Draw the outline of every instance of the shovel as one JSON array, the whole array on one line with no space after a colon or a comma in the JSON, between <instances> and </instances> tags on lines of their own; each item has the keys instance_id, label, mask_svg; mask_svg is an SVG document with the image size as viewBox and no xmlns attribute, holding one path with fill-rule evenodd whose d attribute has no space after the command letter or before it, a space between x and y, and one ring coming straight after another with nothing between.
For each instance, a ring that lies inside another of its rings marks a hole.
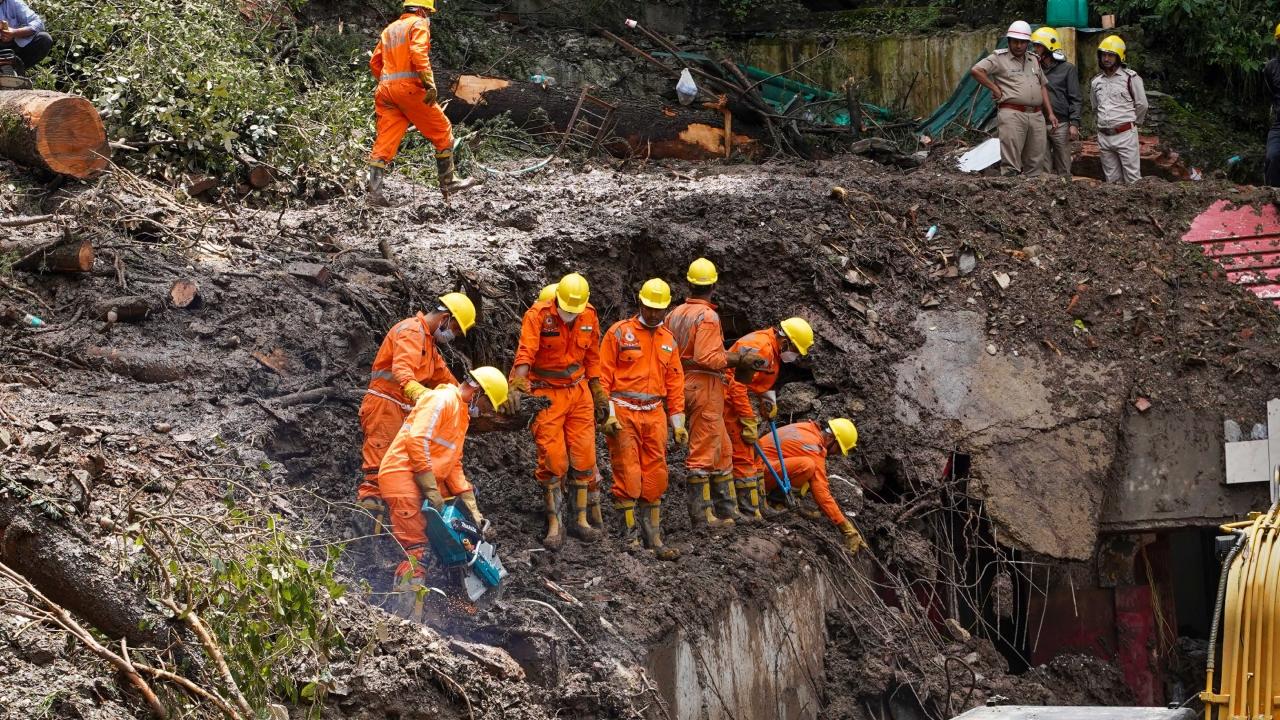
<instances>
[{"instance_id":1,"label":"shovel","mask_svg":"<svg viewBox=\"0 0 1280 720\"><path fill-rule=\"evenodd\" d=\"M791 485L788 472L785 466L785 460L782 454L781 445L778 436L775 422L771 419L769 424L781 467L781 476L774 468L763 452L758 442L753 445L755 451L762 461L777 484L784 494L784 502L788 508L795 508L795 501L791 491Z\"/></svg>"}]
</instances>

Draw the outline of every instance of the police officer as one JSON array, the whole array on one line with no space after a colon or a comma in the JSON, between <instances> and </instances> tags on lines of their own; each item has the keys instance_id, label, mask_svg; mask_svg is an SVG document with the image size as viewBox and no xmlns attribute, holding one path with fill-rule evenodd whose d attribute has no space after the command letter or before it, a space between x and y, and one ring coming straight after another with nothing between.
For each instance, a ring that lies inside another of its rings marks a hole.
<instances>
[{"instance_id":1,"label":"police officer","mask_svg":"<svg viewBox=\"0 0 1280 720\"><path fill-rule=\"evenodd\" d=\"M1264 69L1264 80L1267 90L1271 97L1271 126L1267 136L1266 153L1265 178L1266 185L1275 187L1280 185L1280 24L1277 24L1274 35L1277 42L1275 55L1266 62Z\"/></svg>"},{"instance_id":2,"label":"police officer","mask_svg":"<svg viewBox=\"0 0 1280 720\"><path fill-rule=\"evenodd\" d=\"M1032 49L1039 57L1045 76L1054 114L1059 118L1061 125L1048 131L1048 148L1043 166L1044 170L1062 176L1071 176L1072 142L1079 140L1079 130L1081 122L1082 96L1077 69L1072 63L1066 61L1059 34L1051 27L1046 26L1037 29L1032 35Z\"/></svg>"},{"instance_id":3,"label":"police officer","mask_svg":"<svg viewBox=\"0 0 1280 720\"><path fill-rule=\"evenodd\" d=\"M1024 174L1032 176L1041 174L1047 139L1046 120L1055 130L1060 125L1051 105L1044 74L1037 56L1028 52L1031 36L1030 24L1020 20L1012 23L1007 32L1008 49L1001 49L974 65L970 72L974 79L989 90L998 105L998 129L1001 147L1002 170L1004 174Z\"/></svg>"},{"instance_id":4,"label":"police officer","mask_svg":"<svg viewBox=\"0 0 1280 720\"><path fill-rule=\"evenodd\" d=\"M1103 39L1098 48L1098 60L1101 71L1091 80L1091 103L1097 115L1098 141L1101 161L1106 182L1134 183L1141 178L1138 126L1143 122L1149 106L1141 77L1125 65L1126 44L1119 36L1113 35Z\"/></svg>"}]
</instances>

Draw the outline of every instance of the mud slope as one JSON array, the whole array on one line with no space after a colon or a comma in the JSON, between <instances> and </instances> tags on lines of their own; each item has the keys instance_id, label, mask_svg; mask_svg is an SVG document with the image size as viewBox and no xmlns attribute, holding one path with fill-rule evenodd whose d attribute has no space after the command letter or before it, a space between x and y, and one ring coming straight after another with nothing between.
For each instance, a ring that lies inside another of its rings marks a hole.
<instances>
[{"instance_id":1,"label":"mud slope","mask_svg":"<svg viewBox=\"0 0 1280 720\"><path fill-rule=\"evenodd\" d=\"M44 314L46 329L4 329L0 358L5 476L56 499L82 492L70 470L96 456L91 500L66 520L105 545L131 498L158 480L190 512L216 507L225 494L282 515L293 530L319 542L343 537L358 470L359 444L355 411L374 350L388 326L444 291L460 286L484 299L480 326L447 354L457 372L468 363L510 365L519 317L542 285L573 269L587 274L603 323L625 316L640 282L656 274L677 283L690 259L705 254L721 267L718 297L729 334L736 335L797 313L811 319L820 337L808 366L785 373L781 407L787 420L847 413L862 431L858 452L831 465L840 502L855 511L873 550L850 563L825 522L791 518L762 529L693 534L683 511L682 471L675 455L667 514L670 539L684 554L675 564L624 554L614 538L551 555L540 550L539 502L532 483L533 445L524 433L479 434L467 443L468 468L514 576L501 602L475 615L437 614L432 624L451 636L506 648L526 677L494 677L438 635L395 622L351 594L356 610L340 620L367 650L334 659L347 694L325 709L330 717L467 717L469 701L476 717L633 717L657 711L652 649L686 637L705 666L707 645L695 642L723 622L727 608L768 609L790 588L820 586L827 620L825 668L810 684L825 717L860 717L901 698L929 718L963 710L996 693L1031 702L1125 702L1122 679L1103 668L1088 686L1077 681L1095 662L1079 660L1014 678L984 633L938 632L912 597L938 571L925 511L935 505L945 454L960 445L977 455L976 485L1002 541L1033 553L1075 559L1090 553L1120 420L1136 395L1168 407L1259 407L1280 366L1274 310L1231 286L1178 237L1194 215L1219 196L1269 203L1271 194L1213 186L1149 183L1126 191L1047 179L1028 183L960 177L926 169L906 175L856 159L814 165L659 167L637 171L555 169L521 181L495 180L447 209L421 190L391 182L394 198L429 197L426 205L374 212L354 202L285 211L201 206L113 181L15 205L14 213L59 212L98 245L96 272L80 277L6 276L0 302ZM81 717L141 716L144 706L120 694L106 666L53 640L50 659L6 631L0 655L13 672L0 682L0 694L28 710L47 700L52 685ZM387 588L387 544L363 539L348 551L344 572L369 581L372 602ZM124 294L153 299L156 311L138 323L103 323L100 302ZM174 310L163 299L179 277L198 282L203 300L195 309ZM289 271L294 262L326 263L331 279L316 285ZM278 398L318 388L332 388L298 405ZM370 617L396 629L368 639ZM1047 462L1063 471L1028 477ZM378 253L385 239L396 263Z\"/></svg>"}]
</instances>

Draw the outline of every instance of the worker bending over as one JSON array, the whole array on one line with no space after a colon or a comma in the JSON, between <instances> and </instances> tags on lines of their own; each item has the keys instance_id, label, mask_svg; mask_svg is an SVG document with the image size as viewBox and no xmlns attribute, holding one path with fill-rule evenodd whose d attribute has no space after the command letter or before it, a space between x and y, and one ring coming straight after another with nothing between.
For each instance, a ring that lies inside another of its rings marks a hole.
<instances>
[{"instance_id":1,"label":"worker bending over","mask_svg":"<svg viewBox=\"0 0 1280 720\"><path fill-rule=\"evenodd\" d=\"M421 312L396 324L386 335L373 362L369 385L359 411L359 420L364 436L362 455L363 478L357 490L357 501L371 520L383 516L382 503L379 498L378 473L385 453L419 398L428 388L444 384L457 385L458 381L448 368L436 346L447 344L460 334L464 334L475 324L476 308L466 295L454 292L441 296L437 308L425 315ZM366 527L361 534L372 534Z\"/></svg>"},{"instance_id":2,"label":"worker bending over","mask_svg":"<svg viewBox=\"0 0 1280 720\"><path fill-rule=\"evenodd\" d=\"M442 509L444 502L455 497L465 506L473 522L491 539L492 531L479 509L472 486L464 475L462 461L464 444L471 417L501 406L508 397L508 383L503 373L494 367L480 367L472 370L467 381L461 385L441 385L423 394L383 457L378 480L381 496L389 506L393 533L408 557L396 570L397 585L403 590L425 577L423 562L427 541L422 511L424 500L437 510Z\"/></svg>"},{"instance_id":3,"label":"worker bending over","mask_svg":"<svg viewBox=\"0 0 1280 720\"><path fill-rule=\"evenodd\" d=\"M454 140L450 123L438 102L438 93L430 61L430 15L435 13L435 0L404 0L402 16L384 29L370 60L370 69L378 84L375 94L375 111L377 119L377 135L368 163L367 197L371 203L384 206L389 204L382 192L383 180L387 169L398 153L399 147L411 122L434 146L440 190L447 200L451 193L462 191L476 184L474 179L458 180L455 176L453 153Z\"/></svg>"},{"instance_id":4,"label":"worker bending over","mask_svg":"<svg viewBox=\"0 0 1280 720\"><path fill-rule=\"evenodd\" d=\"M637 506L644 545L660 560L676 560L679 556L679 551L664 544L661 531L661 499L668 486L668 470L666 461L667 427L669 421L678 444L688 444L684 413L684 376L674 337L662 323L671 299L670 287L663 280L655 278L645 282L639 293L640 308L637 316L615 323L604 335L600 357L601 385L610 398L608 414L604 427L613 470L612 494L621 516L625 543L632 548L638 548L640 542L636 526Z\"/></svg>"},{"instance_id":5,"label":"worker bending over","mask_svg":"<svg viewBox=\"0 0 1280 720\"><path fill-rule=\"evenodd\" d=\"M732 478L732 445L725 426L726 389L729 382L725 371L731 372L743 362L740 352L726 353L721 322L711 298L718 276L715 264L704 258L698 258L690 264L687 274L689 298L669 314L666 323L677 342L685 374L685 403L690 441L686 465L689 488L689 512L693 525L715 528L733 527L735 519L740 519Z\"/></svg>"},{"instance_id":6,"label":"worker bending over","mask_svg":"<svg viewBox=\"0 0 1280 720\"><path fill-rule=\"evenodd\" d=\"M847 550L855 554L866 545L853 523L844 516L830 490L826 469L826 458L829 453L837 450L845 455L856 446L858 432L852 421L845 418L832 418L824 429L816 421L805 421L791 424L778 429L778 439L781 444L783 462L793 491L801 494L810 493L823 514L841 530ZM781 476L783 471L777 446L772 436L765 436L759 443L772 472L766 471L765 483L770 504L777 506L785 501L774 473Z\"/></svg>"},{"instance_id":7,"label":"worker bending over","mask_svg":"<svg viewBox=\"0 0 1280 720\"><path fill-rule=\"evenodd\" d=\"M741 514L748 518L761 519L759 485L764 470L754 447L759 436L759 418L772 422L777 416L776 383L782 364L792 362L807 354L814 341L814 333L808 322L796 316L782 321L778 327L767 328L744 335L729 348L745 357L757 358L758 369L747 368L736 370L730 391L731 397L744 393L749 396L748 413L738 412L741 403L732 401L727 404L725 422L732 446L733 481Z\"/></svg>"},{"instance_id":8,"label":"worker bending over","mask_svg":"<svg viewBox=\"0 0 1280 720\"><path fill-rule=\"evenodd\" d=\"M589 541L597 540L599 532L588 523L588 494L596 470L595 423L607 413L608 397L601 387L599 363L600 328L595 309L589 303L589 285L583 276L573 272L557 282L554 300L536 302L524 315L510 382L513 391L503 412L518 413L521 395L529 392L549 399L552 405L538 413L531 427L537 447L536 479L543 489L548 530L542 544L549 550L557 550L563 545L564 523L561 516L567 477L574 519L567 529L572 536Z\"/></svg>"}]
</instances>

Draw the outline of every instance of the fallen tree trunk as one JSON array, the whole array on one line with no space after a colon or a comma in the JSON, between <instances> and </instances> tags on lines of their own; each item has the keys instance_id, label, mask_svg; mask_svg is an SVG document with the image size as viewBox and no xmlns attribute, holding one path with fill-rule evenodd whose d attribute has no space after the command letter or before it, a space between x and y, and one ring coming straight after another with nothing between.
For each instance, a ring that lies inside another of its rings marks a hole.
<instances>
[{"instance_id":1,"label":"fallen tree trunk","mask_svg":"<svg viewBox=\"0 0 1280 720\"><path fill-rule=\"evenodd\" d=\"M15 269L33 272L51 271L65 273L81 273L90 272L93 266L94 252L92 242L88 239L74 236L65 232L60 238L52 239L42 237L11 240L0 242L0 255L10 255L18 257L12 264Z\"/></svg>"},{"instance_id":2,"label":"fallen tree trunk","mask_svg":"<svg viewBox=\"0 0 1280 720\"><path fill-rule=\"evenodd\" d=\"M97 110L89 101L78 96L43 90L7 90L0 93L0 155L21 164L81 179L91 177L106 168L110 154L103 124Z\"/></svg>"},{"instance_id":3,"label":"fallen tree trunk","mask_svg":"<svg viewBox=\"0 0 1280 720\"><path fill-rule=\"evenodd\" d=\"M617 107L612 130L605 139L604 148L618 156L636 154L654 159L669 158L701 160L725 157L725 117L721 111L692 106L667 105L658 100L609 99ZM453 96L446 109L446 114L452 122L491 118L508 112L515 123L535 132L563 134L577 106L581 91L472 75L459 75L451 85ZM763 130L735 121L729 148L745 156L754 158L763 153ZM587 108L598 115L600 109Z\"/></svg>"},{"instance_id":4,"label":"fallen tree trunk","mask_svg":"<svg viewBox=\"0 0 1280 720\"><path fill-rule=\"evenodd\" d=\"M144 319L155 310L155 305L150 299L142 296L124 296L101 300L95 303L94 315L100 320L111 322L132 322Z\"/></svg>"}]
</instances>

